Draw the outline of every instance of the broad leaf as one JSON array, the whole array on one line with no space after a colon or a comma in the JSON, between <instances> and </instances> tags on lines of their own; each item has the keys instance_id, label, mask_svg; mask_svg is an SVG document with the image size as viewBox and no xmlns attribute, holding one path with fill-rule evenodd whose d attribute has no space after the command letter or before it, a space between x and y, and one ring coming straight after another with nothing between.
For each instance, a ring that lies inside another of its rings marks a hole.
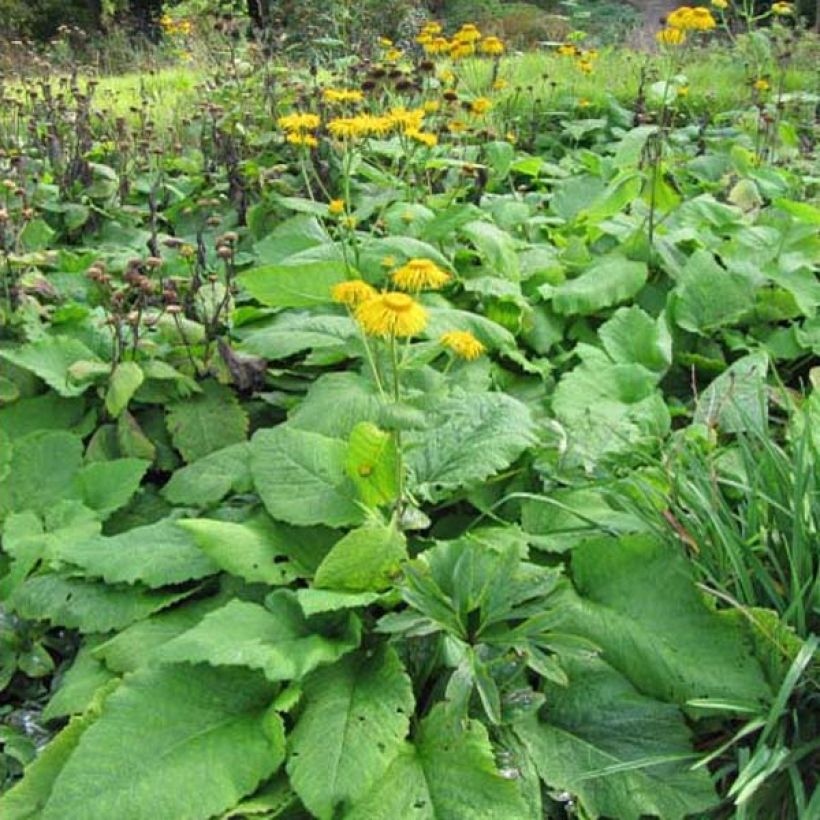
<instances>
[{"instance_id":1,"label":"broad leaf","mask_svg":"<svg viewBox=\"0 0 820 820\"><path fill-rule=\"evenodd\" d=\"M162 490L163 496L172 504L206 507L217 503L231 491L239 493L249 491L253 485L250 470L250 447L244 441L213 452L176 471Z\"/></svg>"},{"instance_id":2,"label":"broad leaf","mask_svg":"<svg viewBox=\"0 0 820 820\"><path fill-rule=\"evenodd\" d=\"M384 647L373 653L356 653L311 674L303 683L305 706L289 739L291 752L287 767L293 785L306 807L318 818L331 818L335 807L351 805L380 779L402 746L414 705L411 683L395 651Z\"/></svg>"},{"instance_id":3,"label":"broad leaf","mask_svg":"<svg viewBox=\"0 0 820 820\"><path fill-rule=\"evenodd\" d=\"M97 511L104 520L113 512L126 504L137 490L144 475L150 464L146 460L132 459L116 459L109 461L101 461L87 464L77 473L76 480L80 495L85 505Z\"/></svg>"},{"instance_id":4,"label":"broad leaf","mask_svg":"<svg viewBox=\"0 0 820 820\"><path fill-rule=\"evenodd\" d=\"M355 491L345 471L347 446L345 442L282 424L273 429L261 431L253 437L251 455L251 470L255 486L269 513L276 519L298 525L325 524L329 526L341 526L359 523L364 515L355 502Z\"/></svg>"},{"instance_id":5,"label":"broad leaf","mask_svg":"<svg viewBox=\"0 0 820 820\"><path fill-rule=\"evenodd\" d=\"M255 298L264 305L275 307L309 307L331 302L331 287L348 278L346 265L341 261L327 261L295 265L271 265L253 269L242 274L239 279L244 288Z\"/></svg>"},{"instance_id":6,"label":"broad leaf","mask_svg":"<svg viewBox=\"0 0 820 820\"><path fill-rule=\"evenodd\" d=\"M16 365L37 375L61 396L66 397L78 396L90 387L90 382L75 382L70 379L69 368L79 361L98 361L93 352L77 339L64 336L47 336L14 349L0 349L0 357Z\"/></svg>"},{"instance_id":7,"label":"broad leaf","mask_svg":"<svg viewBox=\"0 0 820 820\"><path fill-rule=\"evenodd\" d=\"M527 747L541 777L550 789L566 791L577 796L586 816L637 820L646 815L675 820L705 812L716 804L716 795L706 770L693 771L691 767L697 756L692 749L688 729L678 709L640 694L620 675L599 659L565 661L564 666L571 675L568 688L546 682L547 704L542 711L541 720L532 715L516 725L516 731Z\"/></svg>"},{"instance_id":8,"label":"broad leaf","mask_svg":"<svg viewBox=\"0 0 820 820\"><path fill-rule=\"evenodd\" d=\"M368 507L379 507L392 503L397 498L399 491L399 473L401 469L399 456L396 445L395 437L369 422L360 422L352 430L349 438L346 469L358 492L360 498Z\"/></svg>"},{"instance_id":9,"label":"broad leaf","mask_svg":"<svg viewBox=\"0 0 820 820\"><path fill-rule=\"evenodd\" d=\"M107 669L104 664L95 658L91 651L96 643L88 641L81 647L70 667L62 676L59 687L42 712L42 720L47 721L84 712L93 699L96 692L114 678L114 674Z\"/></svg>"},{"instance_id":10,"label":"broad leaf","mask_svg":"<svg viewBox=\"0 0 820 820\"><path fill-rule=\"evenodd\" d=\"M305 618L294 594L284 590L269 596L264 607L257 604L235 600L205 616L198 625L170 641L157 651L156 657L163 662L204 662L216 666L242 666L261 670L270 681L298 679L320 665L332 662L355 648L359 642L359 624L353 615L346 616L336 637L327 637L312 627Z\"/></svg>"},{"instance_id":11,"label":"broad leaf","mask_svg":"<svg viewBox=\"0 0 820 820\"><path fill-rule=\"evenodd\" d=\"M145 377L143 372L139 365L134 362L122 362L116 366L111 376L105 399L105 405L108 412L113 418L117 418L127 405L134 394L143 382Z\"/></svg>"},{"instance_id":12,"label":"broad leaf","mask_svg":"<svg viewBox=\"0 0 820 820\"><path fill-rule=\"evenodd\" d=\"M277 769L284 758L284 732L280 718L268 710L275 691L262 676L243 670L214 669L206 666L178 665L144 670L133 674L105 701L100 717L82 736L77 747L57 779L42 815L43 820L84 820L88 818L209 817L231 807Z\"/></svg>"}]
</instances>

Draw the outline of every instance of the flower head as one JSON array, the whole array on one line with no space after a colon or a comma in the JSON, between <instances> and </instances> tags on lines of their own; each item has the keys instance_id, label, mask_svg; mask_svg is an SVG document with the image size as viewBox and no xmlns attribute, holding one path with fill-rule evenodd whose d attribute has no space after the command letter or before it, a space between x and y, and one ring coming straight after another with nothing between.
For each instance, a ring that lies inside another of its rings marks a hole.
<instances>
[{"instance_id":1,"label":"flower head","mask_svg":"<svg viewBox=\"0 0 820 820\"><path fill-rule=\"evenodd\" d=\"M760 92L764 92L769 90L771 86L768 80L764 78L760 78L755 81L753 85L754 89Z\"/></svg>"},{"instance_id":2,"label":"flower head","mask_svg":"<svg viewBox=\"0 0 820 820\"><path fill-rule=\"evenodd\" d=\"M343 199L334 199L329 202L328 206L328 210L331 215L339 215L345 213L345 203Z\"/></svg>"},{"instance_id":3,"label":"flower head","mask_svg":"<svg viewBox=\"0 0 820 820\"><path fill-rule=\"evenodd\" d=\"M299 147L315 148L319 145L317 138L311 134L296 132L287 133L286 140L288 143Z\"/></svg>"},{"instance_id":4,"label":"flower head","mask_svg":"<svg viewBox=\"0 0 820 820\"><path fill-rule=\"evenodd\" d=\"M778 16L787 16L793 14L793 7L791 3L785 2L774 2L771 8L772 13Z\"/></svg>"},{"instance_id":5,"label":"flower head","mask_svg":"<svg viewBox=\"0 0 820 820\"><path fill-rule=\"evenodd\" d=\"M488 36L479 41L479 48L480 52L491 56L497 56L503 54L504 50L504 44L497 36Z\"/></svg>"},{"instance_id":6,"label":"flower head","mask_svg":"<svg viewBox=\"0 0 820 820\"><path fill-rule=\"evenodd\" d=\"M577 54L577 50L575 46L571 44L561 44L557 49L557 54L560 56L572 57Z\"/></svg>"},{"instance_id":7,"label":"flower head","mask_svg":"<svg viewBox=\"0 0 820 820\"><path fill-rule=\"evenodd\" d=\"M360 90L341 89L325 88L322 93L325 101L332 104L337 103L341 104L348 103L357 103L363 101L363 94Z\"/></svg>"},{"instance_id":8,"label":"flower head","mask_svg":"<svg viewBox=\"0 0 820 820\"><path fill-rule=\"evenodd\" d=\"M391 277L395 285L402 290L412 292L417 292L425 289L438 290L445 286L450 280L450 274L440 268L433 262L427 259L415 258L409 260L405 265L394 271Z\"/></svg>"},{"instance_id":9,"label":"flower head","mask_svg":"<svg viewBox=\"0 0 820 820\"><path fill-rule=\"evenodd\" d=\"M492 102L485 97L479 97L470 102L470 109L471 113L477 116L481 116L488 112L492 106Z\"/></svg>"},{"instance_id":10,"label":"flower head","mask_svg":"<svg viewBox=\"0 0 820 820\"><path fill-rule=\"evenodd\" d=\"M470 331L464 331L454 330L444 333L440 338L441 344L451 350L457 356L466 360L475 360L487 351L485 347Z\"/></svg>"},{"instance_id":11,"label":"flower head","mask_svg":"<svg viewBox=\"0 0 820 820\"><path fill-rule=\"evenodd\" d=\"M355 317L366 334L384 337L390 336L407 337L416 335L423 331L427 323L427 311L408 294L397 292L384 292L359 304L355 313Z\"/></svg>"},{"instance_id":12,"label":"flower head","mask_svg":"<svg viewBox=\"0 0 820 820\"><path fill-rule=\"evenodd\" d=\"M294 112L294 113L280 117L277 122L281 129L288 132L302 132L316 130L320 124L320 119L318 115L305 112Z\"/></svg>"},{"instance_id":13,"label":"flower head","mask_svg":"<svg viewBox=\"0 0 820 820\"><path fill-rule=\"evenodd\" d=\"M406 131L407 136L414 141L423 145L429 148L435 147L438 143L438 138L436 134L415 129Z\"/></svg>"},{"instance_id":14,"label":"flower head","mask_svg":"<svg viewBox=\"0 0 820 820\"><path fill-rule=\"evenodd\" d=\"M370 299L374 298L377 294L376 290L367 283L362 280L350 280L338 284L334 286L331 292L331 296L334 302L354 307Z\"/></svg>"},{"instance_id":15,"label":"flower head","mask_svg":"<svg viewBox=\"0 0 820 820\"><path fill-rule=\"evenodd\" d=\"M682 45L686 40L686 33L679 28L665 28L657 32L656 39L660 44L674 46Z\"/></svg>"},{"instance_id":16,"label":"flower head","mask_svg":"<svg viewBox=\"0 0 820 820\"><path fill-rule=\"evenodd\" d=\"M711 0L711 5L720 10L724 10L728 8L729 4L728 0Z\"/></svg>"}]
</instances>

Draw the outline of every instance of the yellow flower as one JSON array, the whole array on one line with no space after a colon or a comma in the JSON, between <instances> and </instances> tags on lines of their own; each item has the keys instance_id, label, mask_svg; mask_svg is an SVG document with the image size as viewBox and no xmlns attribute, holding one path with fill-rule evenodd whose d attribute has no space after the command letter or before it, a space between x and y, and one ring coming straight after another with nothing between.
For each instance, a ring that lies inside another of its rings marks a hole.
<instances>
[{"instance_id":1,"label":"yellow flower","mask_svg":"<svg viewBox=\"0 0 820 820\"><path fill-rule=\"evenodd\" d=\"M364 302L377 296L376 290L367 283L362 280L352 280L338 283L332 288L331 295L334 302L354 307Z\"/></svg>"},{"instance_id":2,"label":"yellow flower","mask_svg":"<svg viewBox=\"0 0 820 820\"><path fill-rule=\"evenodd\" d=\"M486 352L486 348L471 332L454 330L446 332L439 338L442 345L448 348L459 357L468 360L475 360Z\"/></svg>"},{"instance_id":3,"label":"yellow flower","mask_svg":"<svg viewBox=\"0 0 820 820\"><path fill-rule=\"evenodd\" d=\"M578 68L582 73L587 74L591 74L593 71L593 66L591 62L585 59L579 59L577 63Z\"/></svg>"},{"instance_id":4,"label":"yellow flower","mask_svg":"<svg viewBox=\"0 0 820 820\"><path fill-rule=\"evenodd\" d=\"M763 92L767 91L771 88L769 81L764 78L760 78L754 82L753 87L758 91Z\"/></svg>"},{"instance_id":5,"label":"yellow flower","mask_svg":"<svg viewBox=\"0 0 820 820\"><path fill-rule=\"evenodd\" d=\"M450 274L440 268L429 259L415 258L410 260L391 275L394 284L401 290L412 292L417 292L425 289L438 290L445 286L450 280Z\"/></svg>"},{"instance_id":6,"label":"yellow flower","mask_svg":"<svg viewBox=\"0 0 820 820\"><path fill-rule=\"evenodd\" d=\"M339 224L346 228L350 230L354 230L357 225L357 220L355 216L350 215L344 217L340 220Z\"/></svg>"},{"instance_id":7,"label":"yellow flower","mask_svg":"<svg viewBox=\"0 0 820 820\"><path fill-rule=\"evenodd\" d=\"M427 312L410 295L398 292L384 292L362 303L357 307L355 315L364 332L370 335L386 337L386 336L405 337L416 335L423 331L427 323Z\"/></svg>"},{"instance_id":8,"label":"yellow flower","mask_svg":"<svg viewBox=\"0 0 820 820\"><path fill-rule=\"evenodd\" d=\"M503 54L505 48L503 43L497 36L488 36L479 42L479 50L483 53L492 56L497 56Z\"/></svg>"},{"instance_id":9,"label":"yellow flower","mask_svg":"<svg viewBox=\"0 0 820 820\"><path fill-rule=\"evenodd\" d=\"M428 54L443 54L448 52L451 47L451 43L444 37L432 37L428 42L424 44L424 51Z\"/></svg>"},{"instance_id":10,"label":"yellow flower","mask_svg":"<svg viewBox=\"0 0 820 820\"><path fill-rule=\"evenodd\" d=\"M385 60L392 62L399 60L403 54L402 50L394 48L388 50L385 54Z\"/></svg>"},{"instance_id":11,"label":"yellow flower","mask_svg":"<svg viewBox=\"0 0 820 820\"><path fill-rule=\"evenodd\" d=\"M576 47L571 44L561 44L557 49L557 55L562 56L572 57L576 55L577 51Z\"/></svg>"},{"instance_id":12,"label":"yellow flower","mask_svg":"<svg viewBox=\"0 0 820 820\"><path fill-rule=\"evenodd\" d=\"M466 42L454 41L450 49L450 55L452 59L457 60L463 59L472 56L475 52L474 44Z\"/></svg>"},{"instance_id":13,"label":"yellow flower","mask_svg":"<svg viewBox=\"0 0 820 820\"><path fill-rule=\"evenodd\" d=\"M293 132L299 132L315 130L320 124L320 120L319 116L311 113L299 112L280 117L277 122L279 126L282 130Z\"/></svg>"},{"instance_id":14,"label":"yellow flower","mask_svg":"<svg viewBox=\"0 0 820 820\"><path fill-rule=\"evenodd\" d=\"M424 33L432 35L436 35L442 33L442 28L441 24L435 21L431 21L426 23L425 23L422 29L422 33Z\"/></svg>"},{"instance_id":15,"label":"yellow flower","mask_svg":"<svg viewBox=\"0 0 820 820\"><path fill-rule=\"evenodd\" d=\"M329 202L328 206L328 210L331 215L339 215L345 213L345 203L343 199L334 199Z\"/></svg>"},{"instance_id":16,"label":"yellow flower","mask_svg":"<svg viewBox=\"0 0 820 820\"><path fill-rule=\"evenodd\" d=\"M327 88L323 90L323 97L326 102L333 103L357 103L363 101L363 92L356 90L338 89Z\"/></svg>"},{"instance_id":17,"label":"yellow flower","mask_svg":"<svg viewBox=\"0 0 820 820\"><path fill-rule=\"evenodd\" d=\"M682 85L677 90L677 97L687 97L689 94L689 85Z\"/></svg>"},{"instance_id":18,"label":"yellow flower","mask_svg":"<svg viewBox=\"0 0 820 820\"><path fill-rule=\"evenodd\" d=\"M440 102L437 100L427 100L423 106L423 110L425 114L433 114L439 111L440 107Z\"/></svg>"},{"instance_id":19,"label":"yellow flower","mask_svg":"<svg viewBox=\"0 0 820 820\"><path fill-rule=\"evenodd\" d=\"M497 79L492 86L493 91L501 91L507 88L509 84L506 80L502 79Z\"/></svg>"},{"instance_id":20,"label":"yellow flower","mask_svg":"<svg viewBox=\"0 0 820 820\"><path fill-rule=\"evenodd\" d=\"M388 112L387 117L393 127L405 133L421 129L425 113L424 108L412 109L407 109L403 107L394 107Z\"/></svg>"},{"instance_id":21,"label":"yellow flower","mask_svg":"<svg viewBox=\"0 0 820 820\"><path fill-rule=\"evenodd\" d=\"M438 139L436 135L432 133L419 130L411 129L406 132L407 136L413 140L429 148L435 147L438 143Z\"/></svg>"},{"instance_id":22,"label":"yellow flower","mask_svg":"<svg viewBox=\"0 0 820 820\"><path fill-rule=\"evenodd\" d=\"M790 2L774 2L771 8L772 13L778 16L785 16L793 14L793 8Z\"/></svg>"},{"instance_id":23,"label":"yellow flower","mask_svg":"<svg viewBox=\"0 0 820 820\"><path fill-rule=\"evenodd\" d=\"M465 23L458 32L454 35L454 39L463 43L475 43L481 39L481 33L475 25L471 23Z\"/></svg>"},{"instance_id":24,"label":"yellow flower","mask_svg":"<svg viewBox=\"0 0 820 820\"><path fill-rule=\"evenodd\" d=\"M720 10L724 10L728 8L729 4L728 0L711 0L711 5Z\"/></svg>"},{"instance_id":25,"label":"yellow flower","mask_svg":"<svg viewBox=\"0 0 820 820\"><path fill-rule=\"evenodd\" d=\"M381 135L389 132L391 124L387 118L368 115L361 115L353 117L341 117L330 120L328 124L328 130L336 139L351 140L376 134Z\"/></svg>"},{"instance_id":26,"label":"yellow flower","mask_svg":"<svg viewBox=\"0 0 820 820\"><path fill-rule=\"evenodd\" d=\"M686 39L686 35L680 28L665 28L656 33L656 40L661 44L675 46L682 45Z\"/></svg>"},{"instance_id":27,"label":"yellow flower","mask_svg":"<svg viewBox=\"0 0 820 820\"><path fill-rule=\"evenodd\" d=\"M480 97L473 100L470 105L470 110L474 115L481 116L488 112L492 106L492 102L488 99L484 97Z\"/></svg>"},{"instance_id":28,"label":"yellow flower","mask_svg":"<svg viewBox=\"0 0 820 820\"><path fill-rule=\"evenodd\" d=\"M586 108L590 107L591 103L589 99L585 98L581 98L578 102L578 106L581 108Z\"/></svg>"},{"instance_id":29,"label":"yellow flower","mask_svg":"<svg viewBox=\"0 0 820 820\"><path fill-rule=\"evenodd\" d=\"M666 19L666 25L672 28L685 29L689 27L688 22L692 12L692 8L688 6L680 6L669 14Z\"/></svg>"},{"instance_id":30,"label":"yellow flower","mask_svg":"<svg viewBox=\"0 0 820 820\"><path fill-rule=\"evenodd\" d=\"M455 75L451 70L446 69L440 72L439 77L440 81L445 85L449 85L454 83L456 79Z\"/></svg>"},{"instance_id":31,"label":"yellow flower","mask_svg":"<svg viewBox=\"0 0 820 820\"><path fill-rule=\"evenodd\" d=\"M692 10L690 18L690 26L693 30L706 31L715 29L717 24L710 10L705 7L697 7Z\"/></svg>"},{"instance_id":32,"label":"yellow flower","mask_svg":"<svg viewBox=\"0 0 820 820\"><path fill-rule=\"evenodd\" d=\"M391 39L384 37L380 37L378 41L379 45L383 48L389 48L393 46L393 42Z\"/></svg>"},{"instance_id":33,"label":"yellow flower","mask_svg":"<svg viewBox=\"0 0 820 820\"><path fill-rule=\"evenodd\" d=\"M314 148L318 147L318 140L314 135L297 132L287 133L286 141L290 144L300 147Z\"/></svg>"},{"instance_id":34,"label":"yellow flower","mask_svg":"<svg viewBox=\"0 0 820 820\"><path fill-rule=\"evenodd\" d=\"M457 119L453 119L447 126L448 130L452 133L460 133L466 130L467 126L463 121Z\"/></svg>"}]
</instances>

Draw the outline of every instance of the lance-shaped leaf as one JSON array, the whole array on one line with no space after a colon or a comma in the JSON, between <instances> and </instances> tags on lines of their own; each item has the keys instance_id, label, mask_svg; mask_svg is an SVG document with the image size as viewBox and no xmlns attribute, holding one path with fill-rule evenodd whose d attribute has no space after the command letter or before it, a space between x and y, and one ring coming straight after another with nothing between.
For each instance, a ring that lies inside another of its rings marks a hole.
<instances>
[{"instance_id":1,"label":"lance-shaped leaf","mask_svg":"<svg viewBox=\"0 0 820 820\"><path fill-rule=\"evenodd\" d=\"M335 806L348 804L362 795L379 780L400 749L408 728L414 702L411 683L393 648L381 648L374 655L359 653L347 657L332 666L317 670L304 681L303 688L306 705L290 738L291 755L287 765L292 784L308 809L319 818L331 818Z\"/></svg>"},{"instance_id":2,"label":"lance-shaped leaf","mask_svg":"<svg viewBox=\"0 0 820 820\"><path fill-rule=\"evenodd\" d=\"M369 422L361 422L354 427L350 435L346 466L347 472L354 484L362 501L370 507L378 507L392 503L398 497L399 487L399 457L394 436Z\"/></svg>"}]
</instances>

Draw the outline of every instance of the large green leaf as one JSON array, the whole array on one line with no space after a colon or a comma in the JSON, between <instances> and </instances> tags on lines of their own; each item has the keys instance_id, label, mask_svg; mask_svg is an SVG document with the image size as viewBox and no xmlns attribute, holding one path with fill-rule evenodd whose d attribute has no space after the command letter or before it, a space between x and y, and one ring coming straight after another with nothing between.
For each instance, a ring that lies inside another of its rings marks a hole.
<instances>
[{"instance_id":1,"label":"large green leaf","mask_svg":"<svg viewBox=\"0 0 820 820\"><path fill-rule=\"evenodd\" d=\"M672 339L663 316L655 320L637 306L619 309L599 330L599 336L607 353L618 364L639 364L654 372L664 373L672 363Z\"/></svg>"},{"instance_id":2,"label":"large green leaf","mask_svg":"<svg viewBox=\"0 0 820 820\"><path fill-rule=\"evenodd\" d=\"M270 265L253 269L242 274L239 279L243 286L252 296L265 305L276 307L309 307L331 302L331 290L334 285L348 278L346 265L341 261L325 261L294 265Z\"/></svg>"},{"instance_id":3,"label":"large green leaf","mask_svg":"<svg viewBox=\"0 0 820 820\"><path fill-rule=\"evenodd\" d=\"M141 582L152 589L201 578L216 573L219 568L197 546L192 536L171 519L165 519L157 523L132 529L111 537L100 536L83 541L74 541L56 549L60 558L81 568L87 576L103 578L108 584Z\"/></svg>"},{"instance_id":4,"label":"large green leaf","mask_svg":"<svg viewBox=\"0 0 820 820\"><path fill-rule=\"evenodd\" d=\"M123 362L118 364L111 375L105 399L106 410L114 419L122 412L145 379L145 375L139 365L134 362Z\"/></svg>"},{"instance_id":5,"label":"large green leaf","mask_svg":"<svg viewBox=\"0 0 820 820\"><path fill-rule=\"evenodd\" d=\"M245 441L215 451L176 471L162 490L164 497L173 504L206 507L217 503L230 492L248 492L252 486L252 480L250 472L250 447Z\"/></svg>"},{"instance_id":6,"label":"large green leaf","mask_svg":"<svg viewBox=\"0 0 820 820\"><path fill-rule=\"evenodd\" d=\"M69 376L69 368L79 361L99 362L94 353L79 340L66 336L46 336L14 349L0 349L0 357L24 369L36 374L61 396L66 397L78 396L90 386L90 382L73 382Z\"/></svg>"},{"instance_id":7,"label":"large green leaf","mask_svg":"<svg viewBox=\"0 0 820 820\"><path fill-rule=\"evenodd\" d=\"M338 315L314 315L295 311L279 314L261 327L250 326L247 330L240 329L239 335L242 340L240 350L272 360L284 359L309 350L323 351L337 348L344 349L350 340L356 338L358 333L355 323L350 317Z\"/></svg>"},{"instance_id":8,"label":"large green leaf","mask_svg":"<svg viewBox=\"0 0 820 820\"><path fill-rule=\"evenodd\" d=\"M42 713L42 720L47 721L84 712L98 690L110 682L115 676L91 653L96 641L87 638L67 671L61 676L59 686Z\"/></svg>"},{"instance_id":9,"label":"large green leaf","mask_svg":"<svg viewBox=\"0 0 820 820\"><path fill-rule=\"evenodd\" d=\"M262 583L270 585L288 584L301 575L300 568L289 561L288 543L293 537L285 530L286 526L273 521L263 513L246 522L237 523L206 519L196 519L181 521L177 524L190 533L201 550L221 569L252 583Z\"/></svg>"},{"instance_id":10,"label":"large green leaf","mask_svg":"<svg viewBox=\"0 0 820 820\"><path fill-rule=\"evenodd\" d=\"M185 597L187 593L153 591L137 586L114 586L86 581L64 575L46 574L29 578L14 592L9 601L10 608L22 617L31 620L48 621L55 625L78 629L82 632L106 632L120 629L168 606Z\"/></svg>"},{"instance_id":11,"label":"large green leaf","mask_svg":"<svg viewBox=\"0 0 820 820\"><path fill-rule=\"evenodd\" d=\"M317 670L305 679L303 688L306 704L289 739L291 749L287 767L293 786L308 809L318 818L330 818L336 806L350 805L378 781L400 749L408 729L414 703L411 683L394 649L382 647L374 653L355 653L330 666Z\"/></svg>"},{"instance_id":12,"label":"large green leaf","mask_svg":"<svg viewBox=\"0 0 820 820\"><path fill-rule=\"evenodd\" d=\"M413 491L426 498L435 500L458 488L473 485L486 479L508 466L528 447L536 442L535 425L527 406L504 393L486 393L447 399L438 408L438 423L429 430L407 435L406 461L411 473Z\"/></svg>"},{"instance_id":13,"label":"large green leaf","mask_svg":"<svg viewBox=\"0 0 820 820\"><path fill-rule=\"evenodd\" d=\"M640 694L616 671L598 659L564 661L564 666L571 679L568 687L545 682L547 701L540 719L532 715L516 725L516 732L528 748L539 774L549 788L564 791L577 796L586 816L638 820L646 815L675 820L705 812L716 804L716 795L706 770L690 769L696 757L692 749L688 729L678 709Z\"/></svg>"},{"instance_id":14,"label":"large green leaf","mask_svg":"<svg viewBox=\"0 0 820 820\"><path fill-rule=\"evenodd\" d=\"M460 230L461 234L475 246L488 268L492 269L495 275L501 276L516 281L520 275L520 268L516 250L516 241L510 234L488 221L476 220L462 226Z\"/></svg>"},{"instance_id":15,"label":"large green leaf","mask_svg":"<svg viewBox=\"0 0 820 820\"><path fill-rule=\"evenodd\" d=\"M186 400L170 405L166 422L174 444L188 464L209 454L245 440L248 429L248 418L233 392L229 388L214 381L207 381L202 384L202 393Z\"/></svg>"},{"instance_id":16,"label":"large green leaf","mask_svg":"<svg viewBox=\"0 0 820 820\"><path fill-rule=\"evenodd\" d=\"M362 511L355 502L355 490L345 471L347 446L345 442L284 424L272 429L258 432L252 440L251 470L256 488L269 513L276 519L298 525L326 524L330 526L341 526L359 523L363 517Z\"/></svg>"},{"instance_id":17,"label":"large green leaf","mask_svg":"<svg viewBox=\"0 0 820 820\"><path fill-rule=\"evenodd\" d=\"M150 465L149 461L137 459L113 459L115 460L94 462L86 465L77 473L76 480L79 490L79 494L86 506L98 512L101 518L106 518L113 512L126 504L137 490L144 475Z\"/></svg>"},{"instance_id":18,"label":"large green leaf","mask_svg":"<svg viewBox=\"0 0 820 820\"><path fill-rule=\"evenodd\" d=\"M502 777L496 769L492 748L485 729L478 721L469 720L463 728L447 713L444 705L439 703L421 723L413 744L405 744L381 778L344 816L346 820L393 820L412 817L417 820L505 820L528 818L527 809L514 781Z\"/></svg>"},{"instance_id":19,"label":"large green leaf","mask_svg":"<svg viewBox=\"0 0 820 820\"><path fill-rule=\"evenodd\" d=\"M156 657L163 662L204 662L217 666L243 666L260 670L272 681L296 679L323 664L330 663L354 649L359 644L359 627L357 619L351 615L342 616L342 626L334 637L327 637L311 626L305 617L293 592L283 590L269 595L265 606L234 600L205 616L200 623L157 650Z\"/></svg>"},{"instance_id":20,"label":"large green leaf","mask_svg":"<svg viewBox=\"0 0 820 820\"><path fill-rule=\"evenodd\" d=\"M589 541L573 551L572 572L579 596L568 592L563 603L562 631L580 633L602 648L604 660L627 677L636 688L650 696L682 705L694 697L738 702L754 708L763 708L772 695L757 661L752 655L741 623L708 608L694 584L690 565L674 547L644 534L617 539L604 537Z\"/></svg>"},{"instance_id":21,"label":"large green leaf","mask_svg":"<svg viewBox=\"0 0 820 820\"><path fill-rule=\"evenodd\" d=\"M352 592L381 591L389 588L400 567L401 562L407 558L406 542L402 533L393 526L374 523L352 531L335 544L316 571L314 582L315 587Z\"/></svg>"},{"instance_id":22,"label":"large green leaf","mask_svg":"<svg viewBox=\"0 0 820 820\"><path fill-rule=\"evenodd\" d=\"M81 736L77 747L57 779L41 820L143 820L148 817L178 820L210 817L231 807L277 769L284 758L284 731L280 718L268 708L275 691L262 676L245 670L215 669L205 666L175 665L136 672L105 700L99 719Z\"/></svg>"},{"instance_id":23,"label":"large green leaf","mask_svg":"<svg viewBox=\"0 0 820 820\"><path fill-rule=\"evenodd\" d=\"M738 359L730 367L711 382L698 397L694 420L709 426L716 426L727 433L751 430L765 431L767 419L766 379L769 363L766 353L758 351Z\"/></svg>"},{"instance_id":24,"label":"large green leaf","mask_svg":"<svg viewBox=\"0 0 820 820\"><path fill-rule=\"evenodd\" d=\"M12 440L37 431L69 429L75 426L82 420L85 409L84 399L78 397L64 398L51 391L37 396L19 399L12 404L0 408L0 427Z\"/></svg>"},{"instance_id":25,"label":"large green leaf","mask_svg":"<svg viewBox=\"0 0 820 820\"><path fill-rule=\"evenodd\" d=\"M369 507L378 507L387 505L395 501L399 493L399 485L400 459L394 435L380 429L374 424L365 421L357 424L350 433L346 465L347 473L354 484L362 501Z\"/></svg>"},{"instance_id":26,"label":"large green leaf","mask_svg":"<svg viewBox=\"0 0 820 820\"><path fill-rule=\"evenodd\" d=\"M648 271L646 263L631 261L620 255L615 254L599 258L591 267L580 275L557 286L545 285L538 289L542 296L551 300L556 313L564 315L590 315L603 308L622 302L636 295L647 280Z\"/></svg>"}]
</instances>

